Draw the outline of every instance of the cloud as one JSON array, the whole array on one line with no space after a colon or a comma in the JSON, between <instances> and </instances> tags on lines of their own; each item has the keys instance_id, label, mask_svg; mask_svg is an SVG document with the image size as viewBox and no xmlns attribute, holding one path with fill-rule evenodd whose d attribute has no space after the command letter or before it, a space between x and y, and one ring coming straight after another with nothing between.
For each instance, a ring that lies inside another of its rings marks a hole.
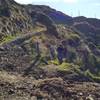
<instances>
[{"instance_id":1,"label":"cloud","mask_svg":"<svg viewBox=\"0 0 100 100\"><path fill-rule=\"evenodd\" d=\"M93 3L94 6L100 6L100 3Z\"/></svg>"},{"instance_id":2,"label":"cloud","mask_svg":"<svg viewBox=\"0 0 100 100\"><path fill-rule=\"evenodd\" d=\"M26 4L39 3L40 2L41 3L42 2L47 3L51 3L56 2L54 3L59 2L70 3L71 4L75 3L79 0L14 0L17 2L22 4Z\"/></svg>"},{"instance_id":3,"label":"cloud","mask_svg":"<svg viewBox=\"0 0 100 100\"><path fill-rule=\"evenodd\" d=\"M77 3L79 1L77 0L62 0L66 3Z\"/></svg>"},{"instance_id":4,"label":"cloud","mask_svg":"<svg viewBox=\"0 0 100 100\"><path fill-rule=\"evenodd\" d=\"M23 4L30 4L35 0L14 0L17 2Z\"/></svg>"},{"instance_id":5,"label":"cloud","mask_svg":"<svg viewBox=\"0 0 100 100\"><path fill-rule=\"evenodd\" d=\"M42 2L46 3L49 2L47 3L52 2L58 2L62 0L14 0L17 2L23 4L28 4L37 3L41 3Z\"/></svg>"}]
</instances>

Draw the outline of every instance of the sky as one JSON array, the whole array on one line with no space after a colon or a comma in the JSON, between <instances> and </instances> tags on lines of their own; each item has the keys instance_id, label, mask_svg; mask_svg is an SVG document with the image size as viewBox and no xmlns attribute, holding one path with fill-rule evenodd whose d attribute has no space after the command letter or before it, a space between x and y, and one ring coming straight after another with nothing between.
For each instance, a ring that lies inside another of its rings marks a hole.
<instances>
[{"instance_id":1,"label":"sky","mask_svg":"<svg viewBox=\"0 0 100 100\"><path fill-rule=\"evenodd\" d=\"M59 11L61 11L66 14L73 17L78 16L83 16L93 18L99 18L100 20L100 12L99 14L100 6L100 0L14 0L17 2L23 4L34 4L43 5L47 5Z\"/></svg>"}]
</instances>

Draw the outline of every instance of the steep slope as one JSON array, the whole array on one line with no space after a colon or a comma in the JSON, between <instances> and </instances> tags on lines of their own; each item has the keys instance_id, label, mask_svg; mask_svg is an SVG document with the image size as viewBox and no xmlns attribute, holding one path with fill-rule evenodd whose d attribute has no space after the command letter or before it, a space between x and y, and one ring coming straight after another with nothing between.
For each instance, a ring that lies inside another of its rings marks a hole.
<instances>
[{"instance_id":1,"label":"steep slope","mask_svg":"<svg viewBox=\"0 0 100 100\"><path fill-rule=\"evenodd\" d=\"M2 37L1 40L1 60L1 68L5 69L9 64L10 61L11 66L16 66L15 69L18 67L23 69L24 67L25 69L24 63L23 63L25 59L28 60L29 65L32 60L31 56L32 54L35 58L36 51L33 55L30 49L33 49L31 45L32 39L33 37L33 43L37 41L41 42L40 43L41 49L43 53L43 56L49 58L48 60L50 60L50 55L49 50L47 46L48 44L55 47L55 51L57 52L57 47L61 44L63 44L68 50L66 60L67 58L67 63L72 63L78 66L79 66L80 72L82 69L83 73L89 71L97 76L99 76L99 66L100 62L99 59L100 55L100 51L97 47L97 40L99 40L99 37L96 37L97 31L94 30L99 30L99 19L97 24L98 28L94 28L96 27L95 21L94 20L85 18L86 17L73 18L53 9L47 6L29 5L22 5L18 4L12 0L10 1L4 0L2 1L1 2L1 20L2 27L1 25L1 30L5 30L0 33ZM3 12L7 12L4 10L8 10L10 16L6 16ZM40 33L35 36L31 36L30 33L35 33L40 32ZM21 38L19 38L24 36L23 33L30 38L24 38L26 39ZM92 38L92 40L91 41L86 38ZM21 57L21 55L26 55L26 57ZM94 32L93 34L89 34L89 32ZM3 54L4 52L8 52L7 54ZM42 33L41 31L42 27L43 29ZM17 52L18 54L17 58L16 59ZM29 58L31 59L27 59L27 55ZM3 60L7 58L9 60ZM57 59L57 55L55 53L56 57ZM20 60L16 61L14 61L18 59ZM13 63L16 62L16 65ZM81 33L79 32L77 31L81 31ZM5 36L3 39L3 35ZM11 36L10 38L9 40L9 36ZM16 37L20 37L18 38L20 39L16 38ZM12 54L13 52L13 56L11 56ZM5 6L2 5L5 4ZM62 23L65 22L67 23ZM78 26L79 23L79 28ZM45 52L43 51L46 50Z\"/></svg>"},{"instance_id":2,"label":"steep slope","mask_svg":"<svg viewBox=\"0 0 100 100\"><path fill-rule=\"evenodd\" d=\"M99 89L100 85L94 82L100 83L100 59L99 38L99 19L89 19L82 17L73 18L60 12L53 9L47 6L41 5L21 5L17 3L12 0L0 0L0 24L1 29L0 36L0 75L0 88L2 91L0 99L6 99L13 100L14 96L16 99L20 98L20 100L25 99L53 99L57 100L76 99L78 100L83 99L96 99L100 98ZM63 59L61 59L62 57L63 55ZM60 51L59 49L60 46Z\"/></svg>"},{"instance_id":3,"label":"steep slope","mask_svg":"<svg viewBox=\"0 0 100 100\"><path fill-rule=\"evenodd\" d=\"M29 6L25 6L27 7L25 8L31 12L32 11L42 12L49 16L56 24L69 24L70 25L73 21L72 17L65 14L61 12L56 10L44 5L33 5L35 6L31 5L27 5Z\"/></svg>"},{"instance_id":4,"label":"steep slope","mask_svg":"<svg viewBox=\"0 0 100 100\"><path fill-rule=\"evenodd\" d=\"M26 6L18 4L12 0L10 1L9 1L3 0L5 1L1 1L0 12L0 18L1 22L0 20L1 25L0 26L1 26L0 31L0 40L2 40L4 36L11 35L16 35L31 32L35 29L36 25L36 23L37 21L45 25L46 25L46 26L50 32L51 29L52 30L55 32L53 32L51 31L51 33L57 34L55 26L52 20L46 15L45 14L42 10L39 13L37 8L39 7L38 6L36 7L34 6L32 6L31 8L32 10L30 10L30 8L28 6ZM35 11L34 9L33 11L34 8L34 7L35 7ZM4 4L6 5L3 5Z\"/></svg>"},{"instance_id":5,"label":"steep slope","mask_svg":"<svg viewBox=\"0 0 100 100\"><path fill-rule=\"evenodd\" d=\"M55 30L53 33L57 34L54 24L65 24L69 26L71 26L76 29L78 29L76 30L82 33L82 34L86 39L87 40L94 43L95 45L99 46L100 42L100 25L100 21L97 19L95 19L83 17L80 16L80 17L73 18L69 16L64 14L64 13L57 11L47 6L37 5L29 5L23 6L25 5L20 5L13 1L14 0L9 1L3 0L5 1L1 2L6 4L4 7L3 4L0 6L1 10L1 15L0 13L1 19L1 24L0 26L2 26L0 30L1 38L2 40L2 37L8 34L13 34L27 33L29 31L33 32L32 31L36 25L36 21L43 22L41 23L46 24L47 28L51 28L50 29L47 30L51 31L52 34L52 30ZM49 23L50 23L53 25L50 27ZM46 22L46 19L49 20L49 22ZM8 5L11 4L10 6ZM40 19L39 17L40 15ZM44 18L45 16L45 20Z\"/></svg>"},{"instance_id":6,"label":"steep slope","mask_svg":"<svg viewBox=\"0 0 100 100\"><path fill-rule=\"evenodd\" d=\"M33 23L30 17L25 10L24 7L18 4L12 0L1 0L0 11L0 37L1 35L0 40L1 40L3 36L12 35L14 35L18 33L24 33L30 31L33 27Z\"/></svg>"},{"instance_id":7,"label":"steep slope","mask_svg":"<svg viewBox=\"0 0 100 100\"><path fill-rule=\"evenodd\" d=\"M98 46L99 44L100 46L100 20L99 19L91 18L81 17L77 17L73 19L74 21L73 27L74 27L79 31L83 33L86 38L89 42L93 42L94 44Z\"/></svg>"}]
</instances>

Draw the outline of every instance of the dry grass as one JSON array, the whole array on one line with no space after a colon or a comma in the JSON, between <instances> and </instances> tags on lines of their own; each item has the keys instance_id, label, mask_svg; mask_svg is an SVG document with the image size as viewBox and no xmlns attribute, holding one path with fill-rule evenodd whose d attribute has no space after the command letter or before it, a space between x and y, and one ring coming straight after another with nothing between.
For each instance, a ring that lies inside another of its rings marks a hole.
<instances>
[{"instance_id":1,"label":"dry grass","mask_svg":"<svg viewBox=\"0 0 100 100\"><path fill-rule=\"evenodd\" d=\"M15 83L23 80L23 79L24 78L19 75L16 76L16 75L9 74L8 72L4 71L0 71L0 81L11 83Z\"/></svg>"},{"instance_id":2,"label":"dry grass","mask_svg":"<svg viewBox=\"0 0 100 100\"><path fill-rule=\"evenodd\" d=\"M63 81L62 78L50 78L42 79L34 80L28 77L22 77L22 76L18 74L18 75L11 74L5 71L0 71L0 81L10 83L11 84L22 83L27 82L25 83L29 82L34 85L37 86L42 83L44 83L49 82L54 80L57 81Z\"/></svg>"}]
</instances>

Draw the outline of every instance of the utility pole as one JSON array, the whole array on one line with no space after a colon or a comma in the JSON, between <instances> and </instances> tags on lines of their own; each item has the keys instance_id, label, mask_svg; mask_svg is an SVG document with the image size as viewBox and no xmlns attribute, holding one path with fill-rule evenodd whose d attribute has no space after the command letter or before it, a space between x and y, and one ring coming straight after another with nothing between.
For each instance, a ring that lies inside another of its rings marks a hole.
<instances>
[{"instance_id":1,"label":"utility pole","mask_svg":"<svg viewBox=\"0 0 100 100\"><path fill-rule=\"evenodd\" d=\"M71 12L71 16L73 17L73 12Z\"/></svg>"},{"instance_id":2,"label":"utility pole","mask_svg":"<svg viewBox=\"0 0 100 100\"><path fill-rule=\"evenodd\" d=\"M78 10L78 16L80 16L80 10Z\"/></svg>"},{"instance_id":3,"label":"utility pole","mask_svg":"<svg viewBox=\"0 0 100 100\"><path fill-rule=\"evenodd\" d=\"M96 14L94 14L94 18L96 18Z\"/></svg>"}]
</instances>

